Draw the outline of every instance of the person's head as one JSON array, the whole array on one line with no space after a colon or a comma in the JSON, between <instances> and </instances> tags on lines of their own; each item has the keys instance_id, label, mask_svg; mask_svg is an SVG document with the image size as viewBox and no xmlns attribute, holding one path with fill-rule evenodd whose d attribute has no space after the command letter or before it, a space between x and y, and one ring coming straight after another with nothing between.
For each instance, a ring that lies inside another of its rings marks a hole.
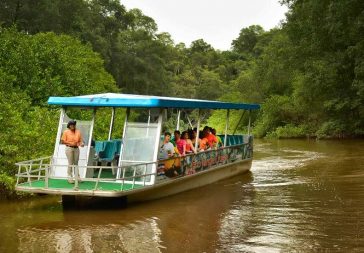
<instances>
[{"instance_id":1,"label":"person's head","mask_svg":"<svg viewBox=\"0 0 364 253\"><path fill-rule=\"evenodd\" d=\"M210 133L210 127L209 126L205 126L203 130L203 132Z\"/></svg>"},{"instance_id":2,"label":"person's head","mask_svg":"<svg viewBox=\"0 0 364 253\"><path fill-rule=\"evenodd\" d=\"M165 142L169 142L171 137L171 133L169 132L165 132L164 135L164 140Z\"/></svg>"},{"instance_id":3,"label":"person's head","mask_svg":"<svg viewBox=\"0 0 364 253\"><path fill-rule=\"evenodd\" d=\"M212 128L211 131L212 134L215 135L216 135L216 129Z\"/></svg>"},{"instance_id":4,"label":"person's head","mask_svg":"<svg viewBox=\"0 0 364 253\"><path fill-rule=\"evenodd\" d=\"M189 138L192 140L193 139L196 137L196 132L195 131L191 129L191 130L188 131Z\"/></svg>"},{"instance_id":5,"label":"person's head","mask_svg":"<svg viewBox=\"0 0 364 253\"><path fill-rule=\"evenodd\" d=\"M76 123L78 123L74 120L70 120L67 124L67 128L71 130L74 130L76 127Z\"/></svg>"},{"instance_id":6,"label":"person's head","mask_svg":"<svg viewBox=\"0 0 364 253\"><path fill-rule=\"evenodd\" d=\"M183 131L181 136L183 140L184 139L186 140L189 139L189 135L188 131Z\"/></svg>"},{"instance_id":7,"label":"person's head","mask_svg":"<svg viewBox=\"0 0 364 253\"><path fill-rule=\"evenodd\" d=\"M176 140L180 139L181 135L181 134L179 130L175 130L174 133L175 140Z\"/></svg>"}]
</instances>

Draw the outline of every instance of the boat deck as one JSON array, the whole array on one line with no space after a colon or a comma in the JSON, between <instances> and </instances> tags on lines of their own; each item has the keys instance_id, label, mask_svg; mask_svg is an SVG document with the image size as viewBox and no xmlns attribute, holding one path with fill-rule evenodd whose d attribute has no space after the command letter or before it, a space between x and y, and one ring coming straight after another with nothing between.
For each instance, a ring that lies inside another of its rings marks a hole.
<instances>
[{"instance_id":1,"label":"boat deck","mask_svg":"<svg viewBox=\"0 0 364 253\"><path fill-rule=\"evenodd\" d=\"M123 183L125 184L114 182L99 182L96 190L101 191L125 191L145 187L142 185L134 184ZM50 178L48 182L48 189L53 190L73 190L76 185L70 183L65 179L52 179ZM46 189L45 184L45 180L35 180L30 183L29 182L23 183L18 184L18 187L24 188L35 189L37 188L42 189ZM90 191L95 190L96 182L94 181L83 181L78 183L78 190L83 190Z\"/></svg>"}]
</instances>

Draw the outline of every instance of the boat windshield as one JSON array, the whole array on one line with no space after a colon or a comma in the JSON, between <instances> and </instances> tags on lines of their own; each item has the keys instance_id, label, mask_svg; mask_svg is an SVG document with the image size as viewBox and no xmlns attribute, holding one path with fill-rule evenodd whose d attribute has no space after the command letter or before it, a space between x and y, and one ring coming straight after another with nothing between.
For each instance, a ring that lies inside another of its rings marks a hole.
<instances>
[{"instance_id":1,"label":"boat windshield","mask_svg":"<svg viewBox=\"0 0 364 253\"><path fill-rule=\"evenodd\" d=\"M127 171L133 171L137 175L152 173L156 171L156 166L155 162L157 153L156 148L156 144L159 145L160 127L161 123L158 120L158 110L153 110L144 122L130 122L128 119L125 124L121 156L118 164L124 168L118 171L118 178L123 178L129 176L136 176L131 174ZM152 184L154 183L154 176L149 176L147 177L137 178L135 183Z\"/></svg>"}]
</instances>

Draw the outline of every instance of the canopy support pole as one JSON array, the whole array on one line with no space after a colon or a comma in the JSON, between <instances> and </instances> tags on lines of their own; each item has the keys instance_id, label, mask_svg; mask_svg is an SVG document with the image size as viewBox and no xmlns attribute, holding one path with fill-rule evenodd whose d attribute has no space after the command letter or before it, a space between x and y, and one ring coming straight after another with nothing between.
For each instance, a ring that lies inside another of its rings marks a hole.
<instances>
[{"instance_id":1,"label":"canopy support pole","mask_svg":"<svg viewBox=\"0 0 364 253\"><path fill-rule=\"evenodd\" d=\"M240 124L242 119L246 112L245 109L239 120L233 132L233 136L234 135L237 129Z\"/></svg>"},{"instance_id":2,"label":"canopy support pole","mask_svg":"<svg viewBox=\"0 0 364 253\"><path fill-rule=\"evenodd\" d=\"M224 147L226 147L227 139L227 134L229 126L229 125L230 109L227 109L226 121L225 132L224 143Z\"/></svg>"},{"instance_id":3,"label":"canopy support pole","mask_svg":"<svg viewBox=\"0 0 364 253\"><path fill-rule=\"evenodd\" d=\"M251 110L249 110L249 117L248 130L248 135L250 135L251 127Z\"/></svg>"},{"instance_id":4,"label":"canopy support pole","mask_svg":"<svg viewBox=\"0 0 364 253\"><path fill-rule=\"evenodd\" d=\"M146 138L149 134L149 129L151 117L151 112L149 108L148 113L148 118L147 127L148 125L146 133Z\"/></svg>"},{"instance_id":5,"label":"canopy support pole","mask_svg":"<svg viewBox=\"0 0 364 253\"><path fill-rule=\"evenodd\" d=\"M112 133L114 124L115 112L115 107L113 107L112 110L111 120L110 125L108 137L108 140L111 140Z\"/></svg>"},{"instance_id":6,"label":"canopy support pole","mask_svg":"<svg viewBox=\"0 0 364 253\"><path fill-rule=\"evenodd\" d=\"M197 126L197 130L195 142L195 152L197 152L198 146L199 135L200 123L200 117L201 109L198 109L198 115Z\"/></svg>"},{"instance_id":7,"label":"canopy support pole","mask_svg":"<svg viewBox=\"0 0 364 253\"><path fill-rule=\"evenodd\" d=\"M189 117L188 118L188 114L185 112L186 117L189 124L192 130L193 126L192 123Z\"/></svg>"},{"instance_id":8,"label":"canopy support pole","mask_svg":"<svg viewBox=\"0 0 364 253\"><path fill-rule=\"evenodd\" d=\"M93 136L93 132L95 119L96 115L96 108L94 108L93 113L91 124L90 130L88 143L87 145L86 162L86 167L85 176L86 178L87 172L87 167L89 160L91 145L92 140ZM77 177L77 175L74 176ZM77 172L80 173L79 171ZM79 170L79 168L77 169Z\"/></svg>"},{"instance_id":9,"label":"canopy support pole","mask_svg":"<svg viewBox=\"0 0 364 253\"><path fill-rule=\"evenodd\" d=\"M153 161L158 161L158 157L160 144L161 138L162 125L163 121L164 107L163 109L161 108L159 112L157 130L155 143L153 157ZM155 174L157 171L157 163L153 163L152 171L153 175L151 175L151 184L154 184L155 180ZM145 181L145 178L144 179Z\"/></svg>"},{"instance_id":10,"label":"canopy support pole","mask_svg":"<svg viewBox=\"0 0 364 253\"><path fill-rule=\"evenodd\" d=\"M128 121L128 120L130 113L130 107L127 107L125 119L124 124L122 139L121 147L120 151L121 149L120 157L119 155L118 167L120 167L122 166L122 161L121 163L123 151L125 139L126 129ZM118 169L117 174L117 178L120 178L121 169L119 168Z\"/></svg>"},{"instance_id":11,"label":"canopy support pole","mask_svg":"<svg viewBox=\"0 0 364 253\"><path fill-rule=\"evenodd\" d=\"M58 129L57 134L54 151L54 157L58 157L58 148L60 141L62 133L63 121L64 121L65 111L64 107L62 107L61 110L59 121ZM53 164L53 161L52 162Z\"/></svg>"},{"instance_id":12,"label":"canopy support pole","mask_svg":"<svg viewBox=\"0 0 364 253\"><path fill-rule=\"evenodd\" d=\"M177 120L176 130L179 130L180 124L180 117L181 111L182 110L178 109Z\"/></svg>"}]
</instances>

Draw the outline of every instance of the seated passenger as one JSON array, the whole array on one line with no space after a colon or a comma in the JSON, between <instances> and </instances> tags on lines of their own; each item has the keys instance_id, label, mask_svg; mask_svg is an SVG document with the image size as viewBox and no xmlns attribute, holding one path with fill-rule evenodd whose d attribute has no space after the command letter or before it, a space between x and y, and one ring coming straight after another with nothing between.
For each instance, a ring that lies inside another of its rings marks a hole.
<instances>
[{"instance_id":1,"label":"seated passenger","mask_svg":"<svg viewBox=\"0 0 364 253\"><path fill-rule=\"evenodd\" d=\"M200 151L204 151L209 149L210 148L207 137L208 135L207 131L202 131L201 136L201 138L199 148Z\"/></svg>"},{"instance_id":2,"label":"seated passenger","mask_svg":"<svg viewBox=\"0 0 364 253\"><path fill-rule=\"evenodd\" d=\"M218 137L216 134L216 129L212 128L211 132L217 139L217 146L218 148L223 147L223 143L219 135Z\"/></svg>"},{"instance_id":3,"label":"seated passenger","mask_svg":"<svg viewBox=\"0 0 364 253\"><path fill-rule=\"evenodd\" d=\"M180 155L185 156L186 152L186 140L182 139L181 140L181 136L180 131L176 130L174 133L176 146L178 150Z\"/></svg>"},{"instance_id":4,"label":"seated passenger","mask_svg":"<svg viewBox=\"0 0 364 253\"><path fill-rule=\"evenodd\" d=\"M164 139L162 145L160 146L159 157L160 160L168 159L168 158L173 156L175 152L174 151L174 147L172 143L170 142L171 134L172 133L166 132L164 134Z\"/></svg>"},{"instance_id":5,"label":"seated passenger","mask_svg":"<svg viewBox=\"0 0 364 253\"><path fill-rule=\"evenodd\" d=\"M174 155L179 152L177 151L176 153L176 149L170 141L171 134L167 131L164 135L164 140L160 148L159 157L160 160L166 160L162 162L161 162L158 169L158 173L163 172L165 176L169 177L173 177L177 176L181 174L181 158L179 157L174 157Z\"/></svg>"},{"instance_id":6,"label":"seated passenger","mask_svg":"<svg viewBox=\"0 0 364 253\"><path fill-rule=\"evenodd\" d=\"M189 133L187 131L183 131L185 132L182 132L182 140L183 138L186 142L186 153L190 153L195 152L195 150L191 140L189 137Z\"/></svg>"},{"instance_id":7,"label":"seated passenger","mask_svg":"<svg viewBox=\"0 0 364 253\"><path fill-rule=\"evenodd\" d=\"M207 132L207 136L206 137L208 140L209 145L211 148L215 148L217 145L217 141L218 143L216 136L211 133L211 128L207 126L205 126L204 130L202 131Z\"/></svg>"}]
</instances>

